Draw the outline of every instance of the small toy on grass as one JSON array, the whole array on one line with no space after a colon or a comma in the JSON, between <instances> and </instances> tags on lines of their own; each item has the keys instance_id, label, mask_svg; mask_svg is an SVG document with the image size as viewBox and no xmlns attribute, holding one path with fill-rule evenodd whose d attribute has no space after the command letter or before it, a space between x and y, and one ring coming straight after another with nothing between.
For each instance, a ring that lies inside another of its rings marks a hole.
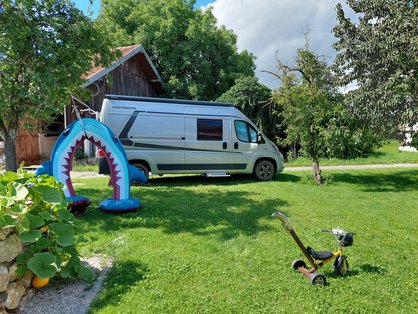
<instances>
[{"instance_id":1,"label":"small toy on grass","mask_svg":"<svg viewBox=\"0 0 418 314\"><path fill-rule=\"evenodd\" d=\"M280 219L283 225L293 238L309 262L312 267L309 269L304 261L300 259L294 260L291 265L292 268L300 272L309 278L311 284L316 285L320 285L322 286L326 284L326 278L322 273L315 272L320 268L326 264L334 261L333 265L337 276L343 276L347 274L349 267L346 254L344 256L344 247L352 246L353 240L354 232L344 230L337 228L329 230L324 228L322 231L332 233L334 237L339 244L339 249L333 252L325 251L316 251L310 247L305 247L297 235L284 214L278 211L276 211L271 215Z\"/></svg>"}]
</instances>

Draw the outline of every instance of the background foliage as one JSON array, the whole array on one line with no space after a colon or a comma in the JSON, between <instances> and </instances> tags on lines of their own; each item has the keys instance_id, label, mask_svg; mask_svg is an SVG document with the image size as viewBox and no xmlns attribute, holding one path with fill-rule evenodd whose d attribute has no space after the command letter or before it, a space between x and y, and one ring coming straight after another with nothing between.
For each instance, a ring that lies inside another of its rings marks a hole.
<instances>
[{"instance_id":1,"label":"background foliage","mask_svg":"<svg viewBox=\"0 0 418 314\"><path fill-rule=\"evenodd\" d=\"M267 137L273 140L279 135L280 131L278 126L279 120L279 116L275 113L276 108L272 100L272 91L267 87L259 82L256 77L252 76L253 77L245 77L237 79L234 85L226 92L220 96L217 100L220 101L230 102L254 122Z\"/></svg>"},{"instance_id":2,"label":"background foliage","mask_svg":"<svg viewBox=\"0 0 418 314\"><path fill-rule=\"evenodd\" d=\"M357 87L346 95L346 102L351 113L368 121L370 127L385 134L396 133L400 123L415 123L418 119L418 27L418 10L416 1L402 0L380 0L376 1L358 0L347 0L348 8L355 12L356 18L350 19L340 3L336 5L338 24L333 31L337 39L334 47L337 51L337 56L335 62L336 67L339 71L340 85L353 84Z\"/></svg>"},{"instance_id":3,"label":"background foliage","mask_svg":"<svg viewBox=\"0 0 418 314\"><path fill-rule=\"evenodd\" d=\"M93 22L80 11L68 0L45 1L37 0L6 0L0 2L0 133L5 143L6 163L6 170L17 171L15 148L16 132L24 119L32 127L38 124L33 120L50 121L54 118L54 114L62 113L64 107L68 102L70 93L78 90L83 80L82 75L91 68L93 61L100 62L105 65L115 57L108 49L109 42L100 29L93 28Z\"/></svg>"},{"instance_id":4,"label":"background foliage","mask_svg":"<svg viewBox=\"0 0 418 314\"><path fill-rule=\"evenodd\" d=\"M138 43L144 46L151 57L163 79L169 97L203 100L214 100L230 88L234 83L236 79L242 76L253 76L255 68L253 54L245 50L238 53L236 35L230 30L216 25L216 19L209 8L204 11L194 8L195 1L175 0L127 0L103 0L99 17L95 24L97 29L106 30L114 46L124 46Z\"/></svg>"}]
</instances>

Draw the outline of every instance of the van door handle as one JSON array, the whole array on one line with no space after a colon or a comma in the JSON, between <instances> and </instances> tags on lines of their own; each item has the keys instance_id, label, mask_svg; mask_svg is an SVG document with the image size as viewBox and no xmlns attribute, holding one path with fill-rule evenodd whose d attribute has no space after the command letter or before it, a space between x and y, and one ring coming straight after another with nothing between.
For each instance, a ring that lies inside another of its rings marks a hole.
<instances>
[{"instance_id":1,"label":"van door handle","mask_svg":"<svg viewBox=\"0 0 418 314\"><path fill-rule=\"evenodd\" d=\"M223 142L223 149L227 149L227 142Z\"/></svg>"},{"instance_id":2,"label":"van door handle","mask_svg":"<svg viewBox=\"0 0 418 314\"><path fill-rule=\"evenodd\" d=\"M235 142L234 145L234 149L238 149L239 145L238 142Z\"/></svg>"}]
</instances>

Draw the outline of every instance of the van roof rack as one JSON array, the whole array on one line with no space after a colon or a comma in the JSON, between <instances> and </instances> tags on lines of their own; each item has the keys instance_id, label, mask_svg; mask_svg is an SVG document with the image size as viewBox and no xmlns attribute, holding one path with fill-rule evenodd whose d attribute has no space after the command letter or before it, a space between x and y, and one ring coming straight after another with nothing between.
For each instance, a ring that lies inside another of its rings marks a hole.
<instances>
[{"instance_id":1,"label":"van roof rack","mask_svg":"<svg viewBox=\"0 0 418 314\"><path fill-rule=\"evenodd\" d=\"M232 103L228 102L219 102L205 101L189 100L179 99L161 98L149 97L135 96L117 95L111 94L107 94L106 93L105 98L117 100L139 101L154 102L158 102L178 104L194 105L217 106L229 107L233 107Z\"/></svg>"}]
</instances>

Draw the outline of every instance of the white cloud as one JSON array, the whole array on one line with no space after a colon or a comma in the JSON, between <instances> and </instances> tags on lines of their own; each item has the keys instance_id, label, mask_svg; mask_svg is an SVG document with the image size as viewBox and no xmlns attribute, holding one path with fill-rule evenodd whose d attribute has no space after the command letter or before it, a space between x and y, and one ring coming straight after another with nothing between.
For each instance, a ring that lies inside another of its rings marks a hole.
<instances>
[{"instance_id":1,"label":"white cloud","mask_svg":"<svg viewBox=\"0 0 418 314\"><path fill-rule=\"evenodd\" d=\"M281 60L292 65L297 49L305 46L304 34L309 30L309 47L313 52L325 57L326 61L330 63L336 55L331 44L336 40L331 31L337 22L335 8L339 0L217 0L212 3L213 13L218 20L218 24L234 31L238 37L238 46L240 50L247 50L253 52L257 58L256 63L257 67L256 74L262 83L271 88L277 87L280 83L271 75L260 71L264 70L275 71L275 55L277 50Z\"/></svg>"}]
</instances>

